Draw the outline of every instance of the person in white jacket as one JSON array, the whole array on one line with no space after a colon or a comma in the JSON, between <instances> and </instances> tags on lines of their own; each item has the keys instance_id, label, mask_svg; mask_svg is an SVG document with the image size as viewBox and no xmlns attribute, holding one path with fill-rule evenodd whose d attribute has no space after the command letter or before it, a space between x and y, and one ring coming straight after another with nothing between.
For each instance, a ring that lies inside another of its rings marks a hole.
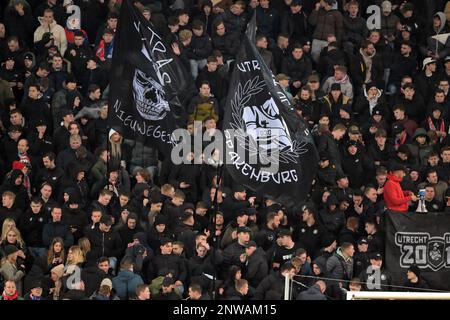
<instances>
[{"instance_id":1,"label":"person in white jacket","mask_svg":"<svg viewBox=\"0 0 450 320\"><path fill-rule=\"evenodd\" d=\"M51 33L54 41L54 45L58 48L63 57L67 47L67 41L65 31L63 27L57 24L57 23L54 19L54 14L52 9L45 9L43 16L38 18L38 19L41 24L34 32L34 43L41 41L45 33Z\"/></svg>"}]
</instances>

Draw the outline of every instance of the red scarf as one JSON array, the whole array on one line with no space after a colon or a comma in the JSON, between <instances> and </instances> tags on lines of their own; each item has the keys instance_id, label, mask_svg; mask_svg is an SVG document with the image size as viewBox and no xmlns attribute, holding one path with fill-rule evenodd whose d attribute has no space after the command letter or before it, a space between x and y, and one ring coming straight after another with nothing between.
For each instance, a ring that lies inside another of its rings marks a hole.
<instances>
[{"instance_id":1,"label":"red scarf","mask_svg":"<svg viewBox=\"0 0 450 320\"><path fill-rule=\"evenodd\" d=\"M4 300L17 300L18 296L18 292L16 291L14 295L11 296L7 295L4 291L2 295L2 296Z\"/></svg>"},{"instance_id":2,"label":"red scarf","mask_svg":"<svg viewBox=\"0 0 450 320\"><path fill-rule=\"evenodd\" d=\"M430 130L434 131L438 131L445 132L445 128L444 121L443 119L433 119L436 120L438 124L440 120L440 122L439 129L437 129L434 123L432 118L430 117L429 116L427 120ZM443 139L443 137L442 136L440 139L441 143Z\"/></svg>"}]
</instances>

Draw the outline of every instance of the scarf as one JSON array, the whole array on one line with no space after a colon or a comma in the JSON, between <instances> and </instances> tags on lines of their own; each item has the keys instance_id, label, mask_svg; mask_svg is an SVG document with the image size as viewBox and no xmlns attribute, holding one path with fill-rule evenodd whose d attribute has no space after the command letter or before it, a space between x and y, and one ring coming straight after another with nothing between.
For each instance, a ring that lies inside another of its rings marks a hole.
<instances>
[{"instance_id":1,"label":"scarf","mask_svg":"<svg viewBox=\"0 0 450 320\"><path fill-rule=\"evenodd\" d=\"M362 47L360 50L360 53L366 66L365 83L366 83L370 82L371 78L372 62L374 60L372 60L375 55L375 53L370 56L368 56L364 53ZM361 69L362 69L363 72L363 66Z\"/></svg>"},{"instance_id":2,"label":"scarf","mask_svg":"<svg viewBox=\"0 0 450 320\"><path fill-rule=\"evenodd\" d=\"M18 298L18 293L17 291L11 296L6 294L6 292L3 292L2 296L4 300L17 300Z\"/></svg>"},{"instance_id":3,"label":"scarf","mask_svg":"<svg viewBox=\"0 0 450 320\"><path fill-rule=\"evenodd\" d=\"M438 131L445 132L445 127L443 119L436 119L436 122L439 124L440 121L439 129L435 128L437 127L433 121L434 120L430 117L427 118L428 125L430 129L430 130L434 131ZM442 136L440 139L440 142L442 142L443 138Z\"/></svg>"},{"instance_id":4,"label":"scarf","mask_svg":"<svg viewBox=\"0 0 450 320\"><path fill-rule=\"evenodd\" d=\"M395 144L394 146L397 151L398 147L404 144L406 140L407 136L406 132L404 132L400 137L400 138L395 137Z\"/></svg>"}]
</instances>

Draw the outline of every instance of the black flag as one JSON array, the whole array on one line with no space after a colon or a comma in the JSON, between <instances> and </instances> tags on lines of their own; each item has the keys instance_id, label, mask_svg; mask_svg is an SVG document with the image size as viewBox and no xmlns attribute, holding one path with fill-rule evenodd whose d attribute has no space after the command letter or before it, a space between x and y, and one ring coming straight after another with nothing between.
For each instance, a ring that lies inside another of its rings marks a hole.
<instances>
[{"instance_id":1,"label":"black flag","mask_svg":"<svg viewBox=\"0 0 450 320\"><path fill-rule=\"evenodd\" d=\"M248 27L236 59L228 95L224 122L226 153L226 168L234 180L252 190L277 197L286 196L297 202L305 199L309 191L316 172L318 158L313 139L304 121L296 114L295 109L286 96L254 45L255 39L255 16Z\"/></svg>"},{"instance_id":2,"label":"black flag","mask_svg":"<svg viewBox=\"0 0 450 320\"><path fill-rule=\"evenodd\" d=\"M167 157L175 143L172 136L173 131L185 116L183 106L190 97L193 82L177 57L172 52L170 47L130 1L126 0L122 4L118 28L115 36L112 62L108 117L111 128L120 130L126 138L142 141L146 144L154 145Z\"/></svg>"}]
</instances>

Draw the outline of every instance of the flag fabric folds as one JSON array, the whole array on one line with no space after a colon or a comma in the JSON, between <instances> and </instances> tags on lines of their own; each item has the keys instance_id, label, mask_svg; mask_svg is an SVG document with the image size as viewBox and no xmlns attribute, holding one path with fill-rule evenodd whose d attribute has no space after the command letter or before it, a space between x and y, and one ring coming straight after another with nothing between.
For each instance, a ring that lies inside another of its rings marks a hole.
<instances>
[{"instance_id":1,"label":"flag fabric folds","mask_svg":"<svg viewBox=\"0 0 450 320\"><path fill-rule=\"evenodd\" d=\"M164 156L169 156L174 144L172 133L185 116L184 105L192 89L192 80L177 57L154 28L143 16L130 0L126 0L122 4L118 28L115 39L111 71L108 118L111 128L122 133L125 138L140 141L147 145L154 145Z\"/></svg>"},{"instance_id":2,"label":"flag fabric folds","mask_svg":"<svg viewBox=\"0 0 450 320\"><path fill-rule=\"evenodd\" d=\"M226 164L226 169L234 180L252 190L277 197L282 196L288 196L296 202L303 201L306 197L309 191L317 169L318 158L312 137L305 122L296 114L295 109L275 79L271 71L264 62L255 45L255 16L249 24L236 59L228 94L224 121Z\"/></svg>"}]
</instances>

